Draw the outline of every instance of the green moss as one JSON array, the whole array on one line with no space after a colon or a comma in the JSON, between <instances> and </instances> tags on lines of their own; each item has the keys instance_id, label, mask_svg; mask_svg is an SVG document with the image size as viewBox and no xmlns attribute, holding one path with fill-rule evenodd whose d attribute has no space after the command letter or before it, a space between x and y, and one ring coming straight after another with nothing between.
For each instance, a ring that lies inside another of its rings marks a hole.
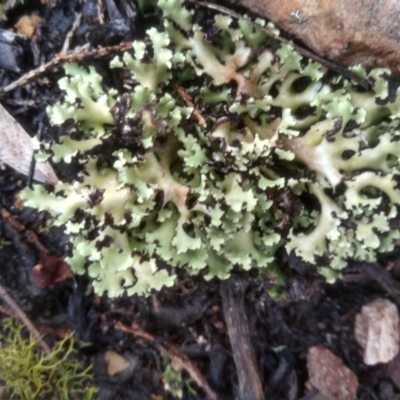
<instances>
[{"instance_id":1,"label":"green moss","mask_svg":"<svg viewBox=\"0 0 400 400\"><path fill-rule=\"evenodd\" d=\"M68 335L61 341L56 344L49 355L43 354L37 340L31 335L25 335L23 325L13 319L5 318L2 322L2 330L0 334L0 379L6 387L2 398L24 400L43 400L47 399L68 400L75 398L89 400L93 398L97 390L89 385L92 380L91 367L84 369L79 361L74 358L74 346L75 342L72 335Z\"/></svg>"}]
</instances>

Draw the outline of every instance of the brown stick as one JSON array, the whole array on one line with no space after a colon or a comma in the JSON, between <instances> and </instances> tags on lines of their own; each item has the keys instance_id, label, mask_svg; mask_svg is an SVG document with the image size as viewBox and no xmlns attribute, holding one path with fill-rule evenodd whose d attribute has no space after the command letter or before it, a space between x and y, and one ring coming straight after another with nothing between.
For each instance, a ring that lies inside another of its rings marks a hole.
<instances>
[{"instance_id":1,"label":"brown stick","mask_svg":"<svg viewBox=\"0 0 400 400\"><path fill-rule=\"evenodd\" d=\"M0 89L0 95L3 95L11 91L23 86L45 74L51 70L61 65L66 62L75 62L87 59L104 57L114 53L123 52L132 49L132 43L121 43L120 45L104 47L92 50L88 50L85 48L78 52L74 53L71 52L67 54L57 54L53 59L37 68L27 73L8 85Z\"/></svg>"},{"instance_id":2,"label":"brown stick","mask_svg":"<svg viewBox=\"0 0 400 400\"><path fill-rule=\"evenodd\" d=\"M1 306L0 307L0 313L7 315L8 317L15 318L15 314L11 311L5 307Z\"/></svg>"},{"instance_id":3,"label":"brown stick","mask_svg":"<svg viewBox=\"0 0 400 400\"><path fill-rule=\"evenodd\" d=\"M82 15L81 13L77 13L75 16L75 20L73 24L64 41L60 54L65 55L68 53L69 45L70 47L70 42L76 30L80 24Z\"/></svg>"},{"instance_id":4,"label":"brown stick","mask_svg":"<svg viewBox=\"0 0 400 400\"><path fill-rule=\"evenodd\" d=\"M173 345L165 341L161 342L152 335L144 331L137 327L133 328L124 325L120 322L116 322L115 328L131 334L136 337L144 339L150 342L162 353L168 356L174 364L186 370L190 376L196 383L200 387L206 392L210 400L217 400L217 396L208 383L198 368L189 358Z\"/></svg>"},{"instance_id":5,"label":"brown stick","mask_svg":"<svg viewBox=\"0 0 400 400\"><path fill-rule=\"evenodd\" d=\"M0 212L1 216L5 219L11 228L15 231L21 234L25 233L26 238L29 242L35 246L42 256L48 254L48 250L40 241L38 237L34 231L27 230L25 226L20 223L16 218L5 209L3 208Z\"/></svg>"},{"instance_id":6,"label":"brown stick","mask_svg":"<svg viewBox=\"0 0 400 400\"><path fill-rule=\"evenodd\" d=\"M193 108L193 114L203 128L207 128L207 123L205 119L201 114L195 107L192 99L190 95L186 92L184 88L176 84L174 84L175 87L178 93L181 97L186 105L192 108Z\"/></svg>"},{"instance_id":7,"label":"brown stick","mask_svg":"<svg viewBox=\"0 0 400 400\"><path fill-rule=\"evenodd\" d=\"M249 327L243 302L244 294L247 284L234 276L221 283L221 292L223 304L223 309L233 354L234 360L238 374L239 388L239 400L265 400L262 382L258 371L254 349L251 343Z\"/></svg>"},{"instance_id":8,"label":"brown stick","mask_svg":"<svg viewBox=\"0 0 400 400\"><path fill-rule=\"evenodd\" d=\"M0 297L4 300L14 313L27 328L35 337L38 341L43 350L47 355L51 354L51 350L47 343L43 341L40 333L26 315L23 311L7 292L4 287L0 283Z\"/></svg>"}]
</instances>

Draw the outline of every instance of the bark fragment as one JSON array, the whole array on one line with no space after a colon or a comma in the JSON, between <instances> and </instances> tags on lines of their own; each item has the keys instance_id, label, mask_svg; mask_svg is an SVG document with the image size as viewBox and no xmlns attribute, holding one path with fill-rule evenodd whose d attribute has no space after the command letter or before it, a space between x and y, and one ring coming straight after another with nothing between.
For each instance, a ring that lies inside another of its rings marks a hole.
<instances>
[{"instance_id":1,"label":"bark fragment","mask_svg":"<svg viewBox=\"0 0 400 400\"><path fill-rule=\"evenodd\" d=\"M251 342L249 328L244 303L244 295L247 284L235 276L231 276L228 280L222 282L221 289L223 304L223 308L234 359L238 374L239 388L239 400L264 400L264 396L262 383L257 366L254 349Z\"/></svg>"}]
</instances>

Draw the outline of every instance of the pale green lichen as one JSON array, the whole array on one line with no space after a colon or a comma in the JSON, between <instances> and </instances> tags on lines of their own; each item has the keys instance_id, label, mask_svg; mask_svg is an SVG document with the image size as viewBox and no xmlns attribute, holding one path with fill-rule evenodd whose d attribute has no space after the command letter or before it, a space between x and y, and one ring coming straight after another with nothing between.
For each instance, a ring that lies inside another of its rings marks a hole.
<instances>
[{"instance_id":1,"label":"pale green lichen","mask_svg":"<svg viewBox=\"0 0 400 400\"><path fill-rule=\"evenodd\" d=\"M64 225L73 242L72 256L67 259L75 271L82 273L86 265L98 292L108 291L109 295L142 293L174 283L174 271L163 266L184 267L193 275L205 269L205 277L228 277L233 267L265 269L273 263L276 249L281 246L317 267L330 281L338 276L349 260L375 260L379 253L391 251L400 232L389 224L396 216L400 193L397 187L400 149L400 95L388 101L388 70L374 70L367 75L361 68L353 71L375 80L372 90L361 90L355 82L329 73L322 65L304 59L287 44L278 45L242 20L236 27L230 17L215 15L215 29L208 34L192 21L193 13L185 8L182 0L160 0L158 4L163 13L164 31L149 29L147 41L134 41L133 52L113 59L111 68L124 68L132 73L131 83L125 83L125 94L104 86L97 71L73 65L66 66L66 76L59 85L66 91L66 98L48 109L52 124L59 125L71 117L76 123L71 136L62 136L58 143L42 145L41 150L55 160L77 161L84 169L72 183L60 182L50 194L41 185L22 193L27 205L50 211L58 225ZM179 86L183 87L194 103L185 101Z\"/></svg>"}]
</instances>

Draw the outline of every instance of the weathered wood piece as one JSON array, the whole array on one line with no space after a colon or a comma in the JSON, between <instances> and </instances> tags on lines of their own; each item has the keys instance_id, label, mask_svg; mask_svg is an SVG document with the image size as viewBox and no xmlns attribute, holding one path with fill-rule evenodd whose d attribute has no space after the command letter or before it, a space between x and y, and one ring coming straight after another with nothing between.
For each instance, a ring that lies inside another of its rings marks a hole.
<instances>
[{"instance_id":1,"label":"weathered wood piece","mask_svg":"<svg viewBox=\"0 0 400 400\"><path fill-rule=\"evenodd\" d=\"M271 20L274 24L296 36L317 53L333 61L349 66L360 64L367 68L386 67L391 69L393 73L400 75L400 2L391 0L323 0L239 0L234 4L240 4L261 15Z\"/></svg>"},{"instance_id":2,"label":"weathered wood piece","mask_svg":"<svg viewBox=\"0 0 400 400\"><path fill-rule=\"evenodd\" d=\"M31 138L22 127L7 111L0 103L0 161L3 162L17 171L25 175L29 175L34 150L33 147ZM34 172L34 179L40 182L54 185L57 183L58 179L54 171L48 162L43 163L37 163Z\"/></svg>"},{"instance_id":3,"label":"weathered wood piece","mask_svg":"<svg viewBox=\"0 0 400 400\"><path fill-rule=\"evenodd\" d=\"M254 349L251 343L251 338L244 303L244 295L247 283L234 276L221 283L221 292L223 303L223 309L226 322L234 359L238 375L239 387L239 400L264 400L264 396L263 387L256 361Z\"/></svg>"}]
</instances>

